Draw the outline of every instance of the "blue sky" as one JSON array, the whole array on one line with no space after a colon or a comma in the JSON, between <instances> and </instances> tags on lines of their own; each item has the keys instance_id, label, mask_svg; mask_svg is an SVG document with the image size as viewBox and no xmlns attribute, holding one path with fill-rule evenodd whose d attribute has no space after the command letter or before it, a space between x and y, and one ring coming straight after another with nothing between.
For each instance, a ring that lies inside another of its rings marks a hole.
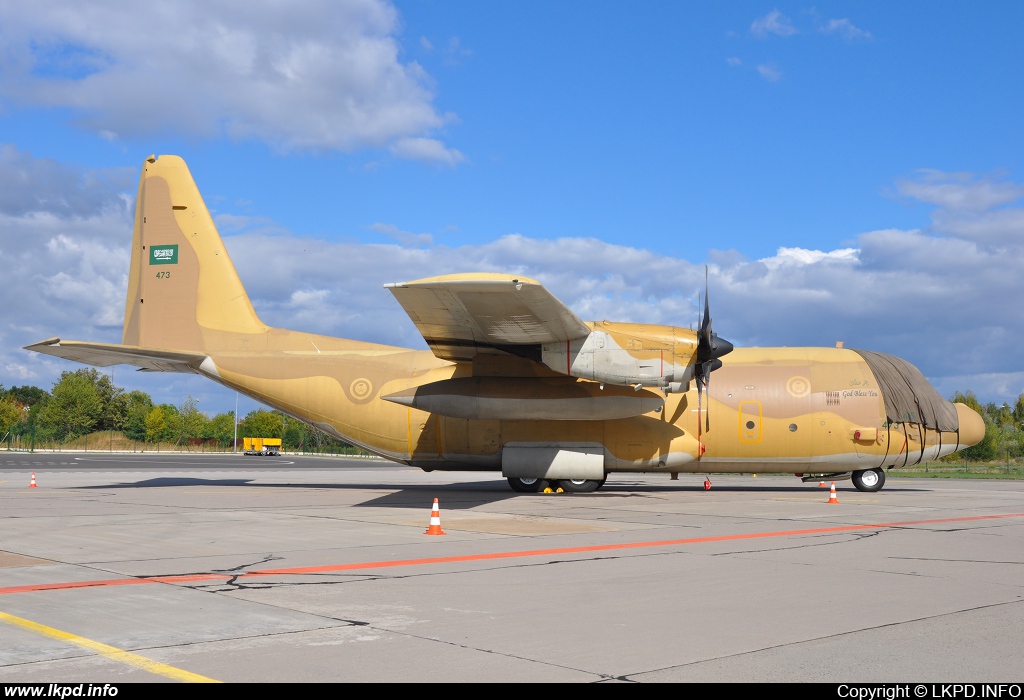
<instances>
[{"instance_id":1,"label":"blue sky","mask_svg":"<svg viewBox=\"0 0 1024 700\"><path fill-rule=\"evenodd\" d=\"M0 4L0 182L11 185L0 197L0 259L12 281L0 302L29 316L0 322L0 384L50 384L67 365L16 349L51 335L117 342L132 202L140 162L152 152L184 156L219 224L257 309L268 323L398 344L423 345L380 284L449 271L510 268L540 278L582 315L685 325L692 320L704 262L709 262L717 331L741 345L829 345L836 341L899 355L917 364L943 393L970 388L987 400L1005 401L1024 391L1020 275L1024 270L1024 170L1021 128L1024 62L1019 40L1024 8L1018 3L523 3L350 1L299 4L186 2L126 9L113 3ZM234 397L193 377L138 378L161 399L177 403L190 392L210 411L225 409Z\"/></svg>"}]
</instances>

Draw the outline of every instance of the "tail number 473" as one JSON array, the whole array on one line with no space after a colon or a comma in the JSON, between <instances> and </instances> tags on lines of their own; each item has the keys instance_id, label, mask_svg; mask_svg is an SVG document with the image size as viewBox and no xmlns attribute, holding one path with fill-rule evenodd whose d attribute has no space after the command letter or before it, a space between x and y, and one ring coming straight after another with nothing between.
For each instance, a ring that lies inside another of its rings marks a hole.
<instances>
[{"instance_id":1,"label":"tail number 473","mask_svg":"<svg viewBox=\"0 0 1024 700\"><path fill-rule=\"evenodd\" d=\"M171 274L169 271L162 271L156 273L156 278L159 279L166 279L170 278Z\"/></svg>"}]
</instances>

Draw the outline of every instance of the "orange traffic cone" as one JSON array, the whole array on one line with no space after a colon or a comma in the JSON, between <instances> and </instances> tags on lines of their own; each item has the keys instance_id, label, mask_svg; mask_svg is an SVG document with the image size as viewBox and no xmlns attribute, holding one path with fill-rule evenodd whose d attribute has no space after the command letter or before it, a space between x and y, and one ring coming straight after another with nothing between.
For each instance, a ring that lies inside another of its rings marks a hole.
<instances>
[{"instance_id":1,"label":"orange traffic cone","mask_svg":"<svg viewBox=\"0 0 1024 700\"><path fill-rule=\"evenodd\" d=\"M424 534L431 535L444 535L446 534L441 528L438 499L435 497L433 504L429 526Z\"/></svg>"},{"instance_id":2,"label":"orange traffic cone","mask_svg":"<svg viewBox=\"0 0 1024 700\"><path fill-rule=\"evenodd\" d=\"M35 472L33 472L32 471L29 488L37 488L36 477Z\"/></svg>"},{"instance_id":3,"label":"orange traffic cone","mask_svg":"<svg viewBox=\"0 0 1024 700\"><path fill-rule=\"evenodd\" d=\"M837 498L834 480L831 484L830 493L830 497L827 503L830 504L838 504L839 502Z\"/></svg>"},{"instance_id":4,"label":"orange traffic cone","mask_svg":"<svg viewBox=\"0 0 1024 700\"><path fill-rule=\"evenodd\" d=\"M823 480L819 482L819 488L825 488L826 486L825 482Z\"/></svg>"}]
</instances>

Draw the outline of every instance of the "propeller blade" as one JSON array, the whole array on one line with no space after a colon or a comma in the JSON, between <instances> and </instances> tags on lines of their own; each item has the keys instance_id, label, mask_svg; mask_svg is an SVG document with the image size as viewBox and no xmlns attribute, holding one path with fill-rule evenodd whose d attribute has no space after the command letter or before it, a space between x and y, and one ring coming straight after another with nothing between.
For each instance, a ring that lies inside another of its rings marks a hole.
<instances>
[{"instance_id":1,"label":"propeller blade","mask_svg":"<svg viewBox=\"0 0 1024 700\"><path fill-rule=\"evenodd\" d=\"M705 269L705 294L704 323L701 329L702 335L706 331L710 333L711 322L709 305L708 268L706 264Z\"/></svg>"},{"instance_id":2,"label":"propeller blade","mask_svg":"<svg viewBox=\"0 0 1024 700\"><path fill-rule=\"evenodd\" d=\"M709 367L710 363L705 363L705 366L707 374L705 380L705 392L707 400L707 410L705 413L705 431L710 433L710 396L709 392L710 378L710 373L711 369Z\"/></svg>"},{"instance_id":3,"label":"propeller blade","mask_svg":"<svg viewBox=\"0 0 1024 700\"><path fill-rule=\"evenodd\" d=\"M702 457L703 450L702 435L701 431L702 425L702 402L701 377L699 373L696 376L698 396L697 394L698 404L697 440L698 446L697 460L700 461Z\"/></svg>"}]
</instances>

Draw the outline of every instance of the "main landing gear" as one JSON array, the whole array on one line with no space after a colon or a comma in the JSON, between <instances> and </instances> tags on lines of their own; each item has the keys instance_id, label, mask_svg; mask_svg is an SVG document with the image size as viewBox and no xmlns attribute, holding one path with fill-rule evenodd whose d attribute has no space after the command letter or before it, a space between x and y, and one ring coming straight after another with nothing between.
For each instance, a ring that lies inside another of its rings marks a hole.
<instances>
[{"instance_id":1,"label":"main landing gear","mask_svg":"<svg viewBox=\"0 0 1024 700\"><path fill-rule=\"evenodd\" d=\"M514 477L509 477L508 481L511 488L515 491L521 493L533 493L542 492L547 488L555 489L560 488L565 492L574 493L585 493L595 491L605 485L605 479L597 480L549 480L536 478Z\"/></svg>"},{"instance_id":2,"label":"main landing gear","mask_svg":"<svg viewBox=\"0 0 1024 700\"><path fill-rule=\"evenodd\" d=\"M851 476L852 481L857 490L864 492L876 492L880 490L884 484L886 478L884 470L879 468L868 470L854 471Z\"/></svg>"}]
</instances>

